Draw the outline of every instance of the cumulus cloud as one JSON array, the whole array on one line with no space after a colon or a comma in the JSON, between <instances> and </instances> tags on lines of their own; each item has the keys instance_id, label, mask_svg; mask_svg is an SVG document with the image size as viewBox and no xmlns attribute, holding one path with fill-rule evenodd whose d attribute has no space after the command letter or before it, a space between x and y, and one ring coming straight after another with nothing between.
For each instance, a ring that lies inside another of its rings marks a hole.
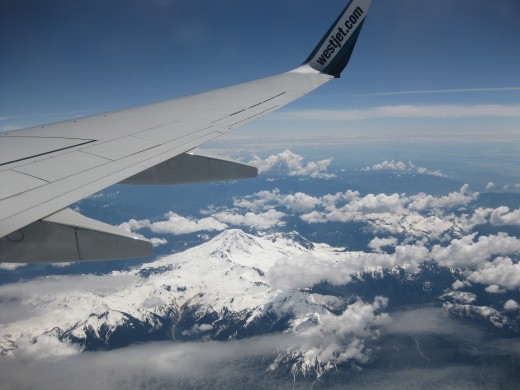
<instances>
[{"instance_id":1,"label":"cumulus cloud","mask_svg":"<svg viewBox=\"0 0 520 390\"><path fill-rule=\"evenodd\" d=\"M511 299L507 301L506 301L504 305L504 309L507 311L515 311L519 309L520 307L520 305L515 300Z\"/></svg>"},{"instance_id":2,"label":"cumulus cloud","mask_svg":"<svg viewBox=\"0 0 520 390\"><path fill-rule=\"evenodd\" d=\"M429 251L424 245L397 245L393 254L358 252L336 252L333 257L319 257L313 254L306 254L294 257L285 257L277 261L275 265L268 271L267 276L269 282L273 287L281 290L307 288L322 282L326 282L335 285L341 285L348 284L352 279L352 275L374 270L389 269L399 266L411 272L417 272L421 263L429 259Z\"/></svg>"},{"instance_id":3,"label":"cumulus cloud","mask_svg":"<svg viewBox=\"0 0 520 390\"><path fill-rule=\"evenodd\" d=\"M479 194L469 192L469 188L466 184L459 192L454 192L447 195L438 197L422 193L411 196L403 194L368 194L362 197L358 191L349 191L321 197L314 210L301 215L301 219L307 223L344 222L357 221L372 224L379 229L383 229L392 233L420 233L423 229L427 229L432 237L440 236L444 232L454 228L457 221L452 217L446 216L444 211L469 204L476 199Z\"/></svg>"},{"instance_id":4,"label":"cumulus cloud","mask_svg":"<svg viewBox=\"0 0 520 390\"><path fill-rule=\"evenodd\" d=\"M339 258L332 262L326 258L320 258L310 254L306 254L298 257L289 257L283 258L277 261L274 267L270 269L267 275L268 279L273 287L282 290L310 287L323 281L336 285L348 284L351 280L351 275L360 270L360 263L348 258Z\"/></svg>"},{"instance_id":5,"label":"cumulus cloud","mask_svg":"<svg viewBox=\"0 0 520 390\"><path fill-rule=\"evenodd\" d=\"M477 199L480 193L473 193L469 191L469 185L467 184L461 187L460 191L451 193L445 196L436 197L422 193L409 197L410 201L409 208L413 210L442 209L459 207L467 204Z\"/></svg>"},{"instance_id":6,"label":"cumulus cloud","mask_svg":"<svg viewBox=\"0 0 520 390\"><path fill-rule=\"evenodd\" d=\"M490 219L490 223L495 226L520 225L520 209L515 209L517 210L511 211L507 206L502 206L495 209L491 212Z\"/></svg>"},{"instance_id":7,"label":"cumulus cloud","mask_svg":"<svg viewBox=\"0 0 520 390\"><path fill-rule=\"evenodd\" d=\"M360 300L348 306L339 316L328 312L317 317L318 325L309 328L300 334L301 342L297 349L289 349L288 353L294 356L300 355L303 361L298 362L304 371L311 372L317 370L316 362L332 366L354 360L362 363L367 362L370 356L364 345L364 340L368 338L376 338L379 334L376 327L380 327L388 321L388 314L379 312L388 306L388 298L377 296L373 303L366 303Z\"/></svg>"},{"instance_id":8,"label":"cumulus cloud","mask_svg":"<svg viewBox=\"0 0 520 390\"><path fill-rule=\"evenodd\" d=\"M156 233L168 233L176 235L191 233L202 231L219 231L227 229L227 225L223 224L211 217L199 219L191 219L183 217L173 212L167 213L168 221L161 221L152 223L149 228Z\"/></svg>"},{"instance_id":9,"label":"cumulus cloud","mask_svg":"<svg viewBox=\"0 0 520 390\"><path fill-rule=\"evenodd\" d=\"M485 188L486 191L489 191L495 188L495 184L492 182L488 182L488 183Z\"/></svg>"},{"instance_id":10,"label":"cumulus cloud","mask_svg":"<svg viewBox=\"0 0 520 390\"><path fill-rule=\"evenodd\" d=\"M231 211L225 211L219 212L213 215L213 218L221 223L237 226L245 226L260 229L267 229L276 226L281 226L285 224L285 222L281 220L287 215L283 213L272 209L262 213L247 212L244 214L238 213Z\"/></svg>"},{"instance_id":11,"label":"cumulus cloud","mask_svg":"<svg viewBox=\"0 0 520 390\"><path fill-rule=\"evenodd\" d=\"M433 171L421 166L416 166L411 162L406 163L401 161L390 160L386 160L380 163L365 167L360 170L364 172L377 171L393 171L411 173L415 173L423 175L427 175L441 177L447 177L439 170Z\"/></svg>"},{"instance_id":12,"label":"cumulus cloud","mask_svg":"<svg viewBox=\"0 0 520 390\"><path fill-rule=\"evenodd\" d=\"M507 290L501 288L497 285L490 285L485 288L485 291L491 294L502 294L506 292Z\"/></svg>"},{"instance_id":13,"label":"cumulus cloud","mask_svg":"<svg viewBox=\"0 0 520 390\"><path fill-rule=\"evenodd\" d=\"M520 226L520 208L512 211L506 206L501 206L495 209L489 208L476 208L470 216L466 214L460 217L460 223L467 232L479 225L490 224L497 227L508 226Z\"/></svg>"},{"instance_id":14,"label":"cumulus cloud","mask_svg":"<svg viewBox=\"0 0 520 390\"><path fill-rule=\"evenodd\" d=\"M469 281L465 280L464 281L460 280L456 280L452 285L453 290L458 290L466 287L470 287L471 285L471 283Z\"/></svg>"},{"instance_id":15,"label":"cumulus cloud","mask_svg":"<svg viewBox=\"0 0 520 390\"><path fill-rule=\"evenodd\" d=\"M243 197L238 199L234 199L233 205L236 207L259 211L260 210L269 210L278 207L283 207L292 212L297 213L304 213L312 210L321 203L321 199L301 192L293 194L285 195L281 194L279 189L275 189L271 191L260 191L254 194Z\"/></svg>"},{"instance_id":16,"label":"cumulus cloud","mask_svg":"<svg viewBox=\"0 0 520 390\"><path fill-rule=\"evenodd\" d=\"M234 199L233 205L237 207L253 210L265 210L272 209L280 204L282 199L279 189L275 189L271 191L260 191L251 195L246 196L238 199Z\"/></svg>"},{"instance_id":17,"label":"cumulus cloud","mask_svg":"<svg viewBox=\"0 0 520 390\"><path fill-rule=\"evenodd\" d=\"M479 269L469 274L468 279L473 282L490 285L488 292L493 293L503 292L503 288L511 290L518 289L520 288L520 264L513 262L512 258L504 257L498 257L493 261L488 263L484 263Z\"/></svg>"},{"instance_id":18,"label":"cumulus cloud","mask_svg":"<svg viewBox=\"0 0 520 390\"><path fill-rule=\"evenodd\" d=\"M320 199L308 195L304 193L299 192L293 195L287 195L281 199L281 204L290 210L297 213L304 213L312 211L320 203Z\"/></svg>"},{"instance_id":19,"label":"cumulus cloud","mask_svg":"<svg viewBox=\"0 0 520 390\"><path fill-rule=\"evenodd\" d=\"M174 212L170 212L166 214L167 220L163 221L151 222L147 219L143 220L138 220L132 219L119 225L119 227L128 231L135 231L143 229L149 229L153 232L157 233L179 235L192 233L202 231L220 231L225 230L228 226L211 217L199 219L194 219L183 217Z\"/></svg>"},{"instance_id":20,"label":"cumulus cloud","mask_svg":"<svg viewBox=\"0 0 520 390\"><path fill-rule=\"evenodd\" d=\"M167 244L169 242L166 239L162 238L151 238L150 241L154 247L155 247Z\"/></svg>"},{"instance_id":21,"label":"cumulus cloud","mask_svg":"<svg viewBox=\"0 0 520 390\"><path fill-rule=\"evenodd\" d=\"M283 194L278 188L271 191L260 191L254 194L234 199L233 206L251 210L258 213L266 210L280 210L295 215L299 215L300 219L308 224L317 223L337 222L344 223L353 221L366 223L373 225L376 229L394 234L412 234L425 236L422 232L427 231L430 238L439 238L448 231L461 230L463 226L469 226L477 221L470 221L469 216L463 216L460 221L451 213L451 209L464 206L477 199L480 194L471 192L468 185L463 185L459 192L453 192L443 196L433 196L422 193L410 196L403 194L370 194L362 195L357 191L348 190L344 192L319 196L314 196L300 192L293 194ZM207 210L205 214L211 214L211 210ZM228 221L219 219L224 222Z\"/></svg>"},{"instance_id":22,"label":"cumulus cloud","mask_svg":"<svg viewBox=\"0 0 520 390\"><path fill-rule=\"evenodd\" d=\"M459 221L462 227L466 231L470 231L476 226L480 225L487 224L489 216L491 213L492 209L486 208L478 208L472 212L474 213L469 216L465 214L460 217Z\"/></svg>"},{"instance_id":23,"label":"cumulus cloud","mask_svg":"<svg viewBox=\"0 0 520 390\"><path fill-rule=\"evenodd\" d=\"M288 149L278 154L269 156L265 159L255 156L253 160L248 163L258 168L259 174L272 173L284 176L308 176L314 178L329 179L336 176L328 171L329 167L333 159L331 158L314 162L309 162L305 163L303 157L294 153Z\"/></svg>"},{"instance_id":24,"label":"cumulus cloud","mask_svg":"<svg viewBox=\"0 0 520 390\"><path fill-rule=\"evenodd\" d=\"M451 240L448 245L437 244L430 249L420 242L400 246L395 238L375 238L369 243L374 253L358 252L340 252L335 254L333 258L322 258L312 254L280 259L270 270L266 276L273 287L284 290L310 287L321 282L327 282L334 285L349 284L353 275L372 270L401 267L410 272L417 272L422 264L427 261L434 261L441 266L461 268L466 278L455 282L452 287L457 290L475 283L485 284L487 293L499 293L520 288L520 265L507 256L520 255L520 239L502 234L478 237L474 234ZM380 251L383 246L395 246L394 253L388 254Z\"/></svg>"},{"instance_id":25,"label":"cumulus cloud","mask_svg":"<svg viewBox=\"0 0 520 390\"><path fill-rule=\"evenodd\" d=\"M510 255L520 253L520 239L508 235L504 233L500 233L496 235L483 236L476 238L476 234L467 235L459 239L452 240L448 246L444 247L440 245L436 245L431 249L431 258L443 266L456 267L475 267L485 263L490 259L496 256L503 255Z\"/></svg>"}]
</instances>

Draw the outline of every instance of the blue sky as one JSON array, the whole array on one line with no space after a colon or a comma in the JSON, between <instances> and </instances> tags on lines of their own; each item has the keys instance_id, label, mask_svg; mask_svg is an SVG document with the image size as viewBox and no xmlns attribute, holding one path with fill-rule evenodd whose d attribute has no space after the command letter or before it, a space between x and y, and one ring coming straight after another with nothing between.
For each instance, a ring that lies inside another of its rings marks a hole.
<instances>
[{"instance_id":1,"label":"blue sky","mask_svg":"<svg viewBox=\"0 0 520 390\"><path fill-rule=\"evenodd\" d=\"M297 66L305 59L346 3L342 0L266 0L251 2L232 0L217 1L143 0L112 1L84 0L66 1L4 0L0 6L0 129L11 129L122 108L189 94L282 72ZM302 131L311 134L317 126L332 134L348 128L351 133L424 132L434 135L461 131L498 132L516 137L520 131L520 24L520 3L516 0L390 0L375 0L352 60L341 79L333 82L284 109L281 113L248 126L245 134L267 129ZM334 121L324 119L329 112L300 113L311 109L341 111ZM377 109L398 105L397 114L380 113Z\"/></svg>"}]
</instances>

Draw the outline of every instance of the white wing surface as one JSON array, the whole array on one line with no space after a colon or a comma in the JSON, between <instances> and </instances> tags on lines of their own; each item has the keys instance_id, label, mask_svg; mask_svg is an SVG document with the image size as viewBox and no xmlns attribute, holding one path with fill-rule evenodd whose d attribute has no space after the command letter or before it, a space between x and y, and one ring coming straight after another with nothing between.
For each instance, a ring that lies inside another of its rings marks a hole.
<instances>
[{"instance_id":1,"label":"white wing surface","mask_svg":"<svg viewBox=\"0 0 520 390\"><path fill-rule=\"evenodd\" d=\"M306 94L339 75L349 61L371 0L352 0L303 65L289 72L271 77L191 96L75 120L9 132L0 133L0 238L0 261L11 262L91 260L142 257L151 255L151 244L140 236L120 231L108 225L87 218L65 208L69 205L116 183L161 184L213 180L224 180L257 176L255 169L221 157L208 155L194 148L227 132L276 110Z\"/></svg>"}]
</instances>

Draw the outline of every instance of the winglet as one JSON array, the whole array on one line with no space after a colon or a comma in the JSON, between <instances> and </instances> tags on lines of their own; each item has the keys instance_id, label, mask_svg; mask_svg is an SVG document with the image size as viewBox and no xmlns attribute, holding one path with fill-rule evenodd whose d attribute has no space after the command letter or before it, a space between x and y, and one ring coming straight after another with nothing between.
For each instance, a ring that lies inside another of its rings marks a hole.
<instances>
[{"instance_id":1,"label":"winglet","mask_svg":"<svg viewBox=\"0 0 520 390\"><path fill-rule=\"evenodd\" d=\"M349 61L372 0L351 0L332 26L327 32L320 42L304 63L318 71L338 78Z\"/></svg>"}]
</instances>

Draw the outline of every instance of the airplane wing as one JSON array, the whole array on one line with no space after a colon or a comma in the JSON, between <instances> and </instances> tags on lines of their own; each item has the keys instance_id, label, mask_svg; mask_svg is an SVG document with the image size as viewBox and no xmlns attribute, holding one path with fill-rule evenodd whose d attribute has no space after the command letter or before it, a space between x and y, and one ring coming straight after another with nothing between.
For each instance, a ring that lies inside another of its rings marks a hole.
<instances>
[{"instance_id":1,"label":"airplane wing","mask_svg":"<svg viewBox=\"0 0 520 390\"><path fill-rule=\"evenodd\" d=\"M372 0L351 0L304 63L295 69L275 76L194 95L133 108L54 124L0 133L0 262L73 261L145 257L151 255L151 244L139 235L124 232L114 227L85 217L65 207L116 183L161 184L256 177L256 169L227 159L202 152L196 147L286 105L340 75L350 58Z\"/></svg>"}]
</instances>

